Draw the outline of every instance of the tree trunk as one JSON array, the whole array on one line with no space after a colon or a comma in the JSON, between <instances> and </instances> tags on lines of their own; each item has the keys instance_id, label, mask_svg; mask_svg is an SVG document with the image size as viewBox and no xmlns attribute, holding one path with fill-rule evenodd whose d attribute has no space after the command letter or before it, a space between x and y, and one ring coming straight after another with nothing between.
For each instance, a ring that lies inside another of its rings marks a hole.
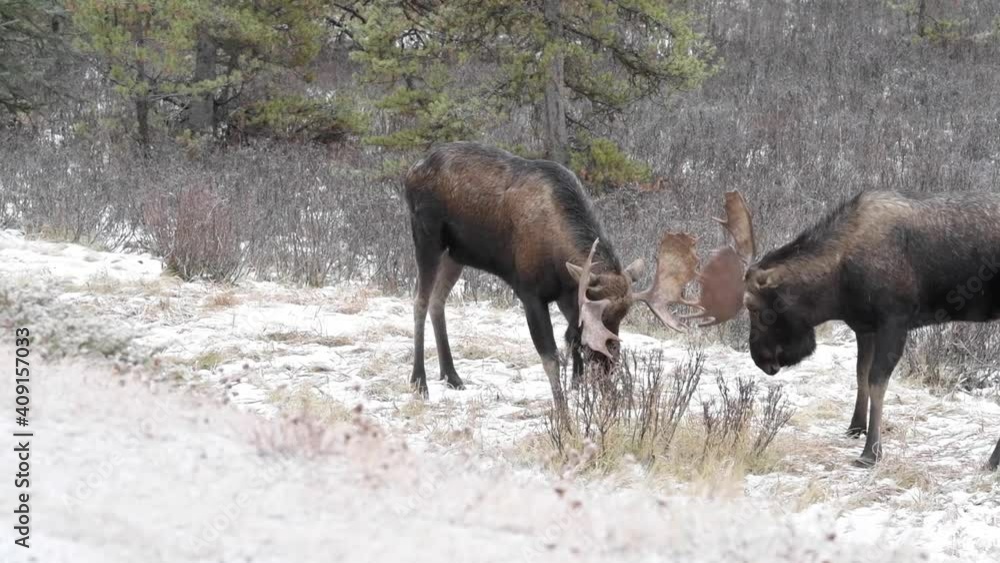
<instances>
[{"instance_id":1,"label":"tree trunk","mask_svg":"<svg viewBox=\"0 0 1000 563\"><path fill-rule=\"evenodd\" d=\"M144 60L140 58L137 62L136 71L136 77L139 82L146 82L146 87L134 96L134 102L136 113L138 144L143 155L147 155L150 144L149 118L150 106L150 93L152 86L146 74ZM145 32L149 22L148 17L138 21L132 31L132 38L137 47L141 49L145 44Z\"/></svg>"},{"instance_id":2,"label":"tree trunk","mask_svg":"<svg viewBox=\"0 0 1000 563\"><path fill-rule=\"evenodd\" d=\"M919 37L926 37L926 16L927 18L926 9L926 0L919 0L917 18L917 33Z\"/></svg>"},{"instance_id":3,"label":"tree trunk","mask_svg":"<svg viewBox=\"0 0 1000 563\"><path fill-rule=\"evenodd\" d=\"M143 153L147 153L150 143L149 120L149 108L150 106L148 96L141 95L135 98L135 105L138 134L138 142Z\"/></svg>"},{"instance_id":4,"label":"tree trunk","mask_svg":"<svg viewBox=\"0 0 1000 563\"><path fill-rule=\"evenodd\" d=\"M567 101L564 92L564 54L558 44L562 38L562 26L560 8L561 0L544 0L544 15L548 32L547 43L549 47L555 47L556 51L549 61L545 79L543 116L544 134L543 139L546 158L562 164L568 164L568 138L566 117Z\"/></svg>"},{"instance_id":5,"label":"tree trunk","mask_svg":"<svg viewBox=\"0 0 1000 563\"><path fill-rule=\"evenodd\" d=\"M220 124L228 122L230 111L230 106L234 96L231 81L227 80L215 102L214 115L214 123L217 127ZM228 55L228 60L225 66L224 75L230 80L239 68L240 52L238 48L234 48ZM222 54L226 54L225 47Z\"/></svg>"},{"instance_id":6,"label":"tree trunk","mask_svg":"<svg viewBox=\"0 0 1000 563\"><path fill-rule=\"evenodd\" d=\"M202 27L198 31L196 45L194 74L193 80L197 88L205 87L199 83L216 79L216 45L206 29ZM191 99L187 117L188 127L191 131L200 132L214 129L214 93L212 88L206 88L201 92L196 92Z\"/></svg>"}]
</instances>

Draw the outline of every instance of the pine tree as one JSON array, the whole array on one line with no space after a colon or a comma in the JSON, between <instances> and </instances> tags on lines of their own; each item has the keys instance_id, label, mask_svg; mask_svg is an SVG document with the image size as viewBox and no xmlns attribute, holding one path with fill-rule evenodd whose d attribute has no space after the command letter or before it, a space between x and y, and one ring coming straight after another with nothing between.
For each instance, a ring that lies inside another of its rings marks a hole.
<instances>
[{"instance_id":1,"label":"pine tree","mask_svg":"<svg viewBox=\"0 0 1000 563\"><path fill-rule=\"evenodd\" d=\"M61 12L57 2L46 0L0 0L0 113L10 117L27 112L41 104L55 88L45 73L59 54L61 44L60 38Z\"/></svg>"},{"instance_id":2,"label":"pine tree","mask_svg":"<svg viewBox=\"0 0 1000 563\"><path fill-rule=\"evenodd\" d=\"M563 163L570 160L571 132L582 149L587 149L585 130L597 124L606 124L641 100L665 96L672 90L694 87L714 71L712 47L694 30L692 16L666 2L655 0L590 1L586 0L493 0L403 1L374 0L350 5L350 16L337 21L350 21L351 36L358 44L354 57L362 66L366 81L383 87L385 93L377 102L380 108L400 117L406 124L390 134L372 138L373 142L395 148L422 148L434 142L472 137L488 115L506 116L515 108L529 106L537 108L546 156ZM488 71L477 73L459 72L473 64Z\"/></svg>"},{"instance_id":3,"label":"pine tree","mask_svg":"<svg viewBox=\"0 0 1000 563\"><path fill-rule=\"evenodd\" d=\"M166 104L176 109L181 123L191 132L213 131L229 117L236 101L251 84L274 71L303 67L317 55L325 37L321 16L325 7L323 0L263 0L251 3L237 0L72 0L67 3L74 22L81 34L80 48L94 56L95 62L119 93L134 106L137 135L140 145L150 144L150 115L154 108Z\"/></svg>"}]
</instances>

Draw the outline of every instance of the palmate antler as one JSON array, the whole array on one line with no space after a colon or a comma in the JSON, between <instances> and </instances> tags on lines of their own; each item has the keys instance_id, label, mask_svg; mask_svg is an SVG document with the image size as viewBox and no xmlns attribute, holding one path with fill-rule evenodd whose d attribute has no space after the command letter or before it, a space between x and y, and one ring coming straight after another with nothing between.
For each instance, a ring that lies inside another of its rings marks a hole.
<instances>
[{"instance_id":1,"label":"palmate antler","mask_svg":"<svg viewBox=\"0 0 1000 563\"><path fill-rule=\"evenodd\" d=\"M684 233L666 233L662 239L658 251L657 268L653 284L648 290L634 294L634 298L645 302L663 323L674 330L682 331L686 328L672 316L667 305L680 304L696 308L699 313L681 317L681 319L706 319L699 327L709 326L727 321L737 316L743 306L744 276L747 265L755 256L755 245L751 217L745 201L740 192L732 191L725 194L726 220L715 218L732 239L732 243L712 251L703 266L699 270L694 238ZM684 289L696 277L701 287L701 292L697 302L684 299Z\"/></svg>"},{"instance_id":2,"label":"palmate antler","mask_svg":"<svg viewBox=\"0 0 1000 563\"><path fill-rule=\"evenodd\" d=\"M684 299L683 292L688 283L696 277L698 260L695 251L695 239L689 235L681 233L666 233L661 240L658 252L657 267L651 287L643 291L631 294L633 299L645 302L662 322L675 330L684 331L684 326L670 313L669 306L675 304L698 306ZM581 342L593 350L612 357L606 346L609 340L619 340L618 336L606 328L601 317L610 303L609 299L593 300L587 297L593 259L599 240L595 240L588 257L582 267L578 283L578 299L580 312Z\"/></svg>"},{"instance_id":3,"label":"palmate antler","mask_svg":"<svg viewBox=\"0 0 1000 563\"><path fill-rule=\"evenodd\" d=\"M697 326L702 327L723 323L737 316L743 306L744 276L747 266L755 255L755 243L750 212L740 192L732 191L725 194L726 219L714 219L721 224L732 241L710 253L709 258L699 270L695 238L685 233L667 233L662 237L657 254L657 265L652 285L648 289L632 294L633 299L645 302L656 316L667 326L678 331L684 331L686 327L671 314L668 306L678 304L698 309L699 313L681 317L681 319L706 319ZM592 301L587 296L593 259L599 240L595 240L579 277L578 299L580 310L581 342L591 349L610 357L606 341L620 339L603 324L602 314L611 302L606 299ZM702 291L697 301L689 301L683 296L687 285L696 278Z\"/></svg>"},{"instance_id":4,"label":"palmate antler","mask_svg":"<svg viewBox=\"0 0 1000 563\"><path fill-rule=\"evenodd\" d=\"M595 301L588 298L587 293L590 283L590 277L594 254L599 243L599 239L595 239L588 256L583 265L578 282L579 324L582 328L581 335L581 343L593 350L601 353L608 357L612 357L607 348L607 341L612 340L618 341L619 337L606 328L603 322L603 312L610 304L610 300L604 299Z\"/></svg>"},{"instance_id":5,"label":"palmate antler","mask_svg":"<svg viewBox=\"0 0 1000 563\"><path fill-rule=\"evenodd\" d=\"M695 250L696 240L686 233L667 233L662 237L657 254L657 265L652 285L648 289L633 294L634 299L645 302L651 310L666 326L681 332L686 329L670 312L668 306L676 304L698 307L698 304L685 299L683 294L686 287L697 274L698 259Z\"/></svg>"},{"instance_id":6,"label":"palmate antler","mask_svg":"<svg viewBox=\"0 0 1000 563\"><path fill-rule=\"evenodd\" d=\"M726 220L714 218L732 238L732 243L712 251L708 259L697 275L702 290L696 305L703 311L697 314L683 317L685 319L708 319L697 326L703 327L723 323L738 315L743 306L744 278L747 266L755 257L755 241L750 213L745 200L739 192L732 191L725 194Z\"/></svg>"}]
</instances>

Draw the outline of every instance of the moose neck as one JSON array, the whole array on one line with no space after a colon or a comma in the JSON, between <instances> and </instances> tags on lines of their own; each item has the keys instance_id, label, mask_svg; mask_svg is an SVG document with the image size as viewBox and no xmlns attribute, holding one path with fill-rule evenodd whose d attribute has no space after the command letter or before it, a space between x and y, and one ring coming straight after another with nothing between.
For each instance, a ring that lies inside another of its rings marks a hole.
<instances>
[{"instance_id":1,"label":"moose neck","mask_svg":"<svg viewBox=\"0 0 1000 563\"><path fill-rule=\"evenodd\" d=\"M805 275L798 275L790 268L786 273L787 279L782 281L782 297L788 302L787 306L792 308L813 327L830 320L838 319L840 315L840 296L837 289L839 286L837 282L838 272L834 269L823 272L810 271Z\"/></svg>"}]
</instances>

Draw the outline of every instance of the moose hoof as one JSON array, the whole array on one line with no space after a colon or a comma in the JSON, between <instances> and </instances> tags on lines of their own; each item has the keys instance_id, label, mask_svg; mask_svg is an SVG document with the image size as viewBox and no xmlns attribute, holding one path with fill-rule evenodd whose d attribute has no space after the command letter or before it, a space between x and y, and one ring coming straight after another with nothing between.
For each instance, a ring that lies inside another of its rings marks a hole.
<instances>
[{"instance_id":1,"label":"moose hoof","mask_svg":"<svg viewBox=\"0 0 1000 563\"><path fill-rule=\"evenodd\" d=\"M449 379L447 383L448 387L452 389L460 390L464 390L465 388L464 382L460 379L457 378L453 379Z\"/></svg>"},{"instance_id":2,"label":"moose hoof","mask_svg":"<svg viewBox=\"0 0 1000 563\"><path fill-rule=\"evenodd\" d=\"M411 380L411 387L414 394L421 397L425 399L429 399L429 392L428 387L425 380Z\"/></svg>"},{"instance_id":3,"label":"moose hoof","mask_svg":"<svg viewBox=\"0 0 1000 563\"><path fill-rule=\"evenodd\" d=\"M851 426L846 432L846 436L853 438L858 438L866 433L866 428L856 427Z\"/></svg>"},{"instance_id":4,"label":"moose hoof","mask_svg":"<svg viewBox=\"0 0 1000 563\"><path fill-rule=\"evenodd\" d=\"M867 468L871 468L875 466L877 461L874 456L863 454L853 462L854 467Z\"/></svg>"}]
</instances>

